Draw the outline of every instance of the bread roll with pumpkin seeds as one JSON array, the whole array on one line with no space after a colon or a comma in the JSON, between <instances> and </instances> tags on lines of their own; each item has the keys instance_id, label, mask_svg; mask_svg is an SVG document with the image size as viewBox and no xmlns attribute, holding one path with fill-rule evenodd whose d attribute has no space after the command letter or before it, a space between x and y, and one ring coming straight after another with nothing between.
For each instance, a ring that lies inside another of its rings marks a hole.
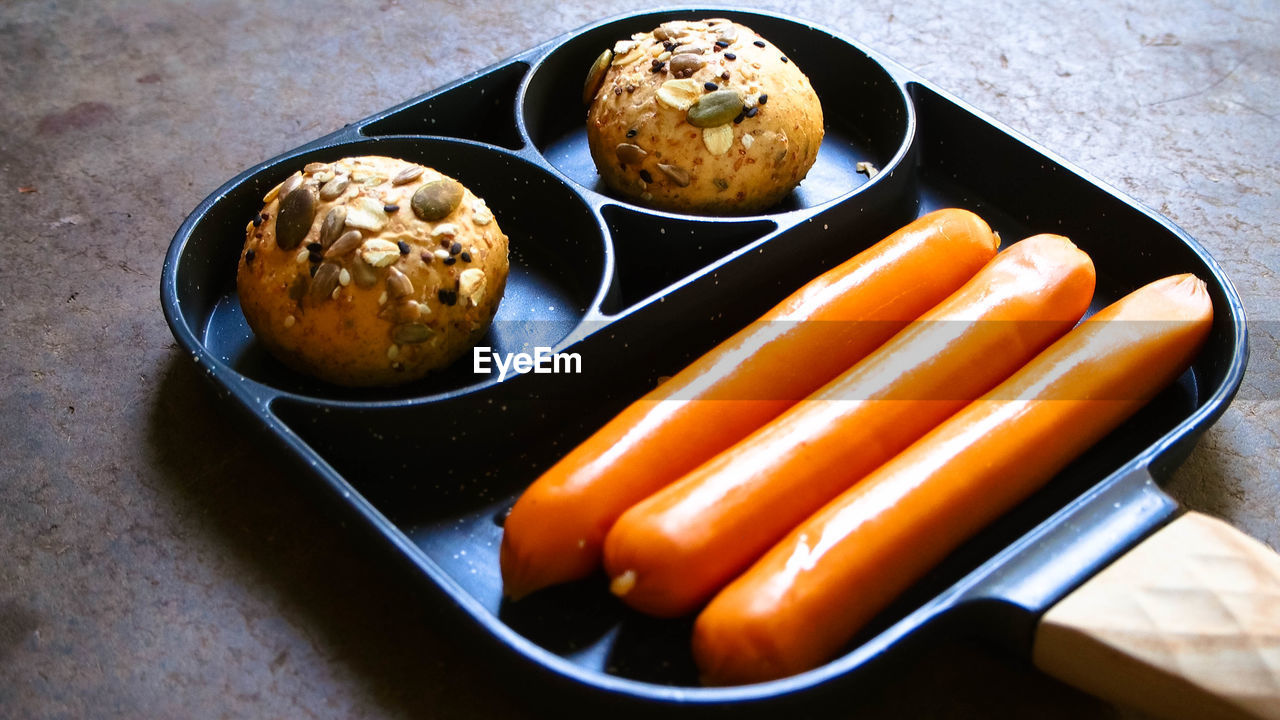
<instances>
[{"instance_id":1,"label":"bread roll with pumpkin seeds","mask_svg":"<svg viewBox=\"0 0 1280 720\"><path fill-rule=\"evenodd\" d=\"M588 104L587 137L593 159L606 185L623 198L660 209L694 213L744 213L764 211L780 202L804 177L813 164L824 134L822 108L809 80L784 53L750 28L724 19L666 22L652 32L638 33L602 52L588 73L583 95Z\"/></svg>"},{"instance_id":2,"label":"bread roll with pumpkin seeds","mask_svg":"<svg viewBox=\"0 0 1280 720\"><path fill-rule=\"evenodd\" d=\"M349 157L332 163L310 163L267 193L261 213L246 226L246 239L237 274L237 289L246 320L266 349L290 368L332 383L349 386L393 385L417 379L454 361L478 340L492 321L504 291L508 270L508 241L486 204L456 180L427 167L386 156Z\"/></svg>"}]
</instances>

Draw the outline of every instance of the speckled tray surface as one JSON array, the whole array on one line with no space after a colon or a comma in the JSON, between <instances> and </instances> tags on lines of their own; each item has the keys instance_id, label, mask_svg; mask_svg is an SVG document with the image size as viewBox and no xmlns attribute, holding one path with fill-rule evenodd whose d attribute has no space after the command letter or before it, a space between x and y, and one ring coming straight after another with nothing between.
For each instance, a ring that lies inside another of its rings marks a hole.
<instances>
[{"instance_id":1,"label":"speckled tray surface","mask_svg":"<svg viewBox=\"0 0 1280 720\"><path fill-rule=\"evenodd\" d=\"M1235 289L1200 245L1167 220L1103 185L886 58L810 23L775 15L712 8L645 12L612 19L573 32L244 171L199 205L176 233L164 267L161 302L175 336L245 423L245 433L264 437L298 460L342 516L381 538L475 634L513 664L547 680L543 691L643 705L775 707L777 703L823 704L832 690L863 677L885 651L939 632L981 632L1025 653L1036 616L1091 573L1172 517L1178 508L1157 486L1226 407L1239 385L1246 361L1244 317ZM806 282L924 212L948 205L980 213L1007 241L1046 231L1065 234L1093 257L1099 274L1093 310L1154 279L1191 271L1209 283L1216 325L1198 361L1178 382L1015 511L962 547L855 639L842 656L813 671L779 681L734 688L699 688L688 648L689 622L647 620L614 601L600 577L537 594L517 604L502 601L498 559L501 519L521 490L558 457L632 400ZM270 358L252 338L235 298L235 271L245 223L259 211L263 194L305 163L366 154L395 156L436 167L485 198L512 241L508 291L486 343L501 353L543 346L582 357L581 374L476 375L467 363L400 388L359 392L299 379ZM822 100L828 128L817 162L801 186L771 213L739 217L708 217L652 211L612 197L599 180L587 149L581 99L582 77L602 48L670 18L726 17L750 26L782 49L806 72ZM880 169L872 178L856 170L859 161Z\"/></svg>"}]
</instances>

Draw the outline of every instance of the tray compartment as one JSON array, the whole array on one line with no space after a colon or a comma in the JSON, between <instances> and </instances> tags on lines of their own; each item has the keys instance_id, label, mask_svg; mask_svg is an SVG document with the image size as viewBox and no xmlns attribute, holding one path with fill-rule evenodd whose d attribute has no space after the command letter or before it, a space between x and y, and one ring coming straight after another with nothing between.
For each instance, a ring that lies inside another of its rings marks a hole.
<instances>
[{"instance_id":1,"label":"tray compartment","mask_svg":"<svg viewBox=\"0 0 1280 720\"><path fill-rule=\"evenodd\" d=\"M379 114L358 126L359 133L369 137L400 135L421 135L444 136L492 144L512 150L520 150L526 143L516 127L515 99L517 90L529 69L528 64L519 61L495 67L435 92Z\"/></svg>"},{"instance_id":2,"label":"tray compartment","mask_svg":"<svg viewBox=\"0 0 1280 720\"><path fill-rule=\"evenodd\" d=\"M774 16L721 9L687 9L641 14L598 25L568 38L534 67L520 97L519 107L525 132L548 163L583 187L606 197L611 193L598 175L587 145L581 91L586 72L600 52L636 32L648 32L667 20L725 17L753 28L787 53L807 75L822 101L826 133L815 164L805 179L771 214L810 209L842 198L868 183L868 177L855 171L858 161L869 161L882 170L890 170L910 136L909 104L902 89L885 68L861 49L822 30Z\"/></svg>"},{"instance_id":3,"label":"tray compartment","mask_svg":"<svg viewBox=\"0 0 1280 720\"><path fill-rule=\"evenodd\" d=\"M183 318L199 335L202 346L239 375L277 390L317 398L371 402L455 392L497 381L495 375L474 375L466 361L408 385L388 389L350 390L300 377L271 358L254 340L241 313L235 291L235 269L245 221L259 211L263 193L310 161L332 161L351 155L384 154L426 164L458 179L487 201L511 241L511 267L505 296L490 331L482 342L501 352L527 352L534 346L558 347L582 321L602 290L608 272L603 232L594 214L561 180L519 157L478 144L438 138L392 137L325 144L283 157L261 167L224 192L191 229L177 273Z\"/></svg>"}]
</instances>

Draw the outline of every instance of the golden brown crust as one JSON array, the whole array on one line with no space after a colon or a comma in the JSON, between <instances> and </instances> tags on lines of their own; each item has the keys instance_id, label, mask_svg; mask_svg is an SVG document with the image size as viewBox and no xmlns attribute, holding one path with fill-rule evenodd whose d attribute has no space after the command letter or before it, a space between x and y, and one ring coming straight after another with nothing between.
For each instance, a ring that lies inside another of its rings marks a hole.
<instances>
[{"instance_id":1,"label":"golden brown crust","mask_svg":"<svg viewBox=\"0 0 1280 720\"><path fill-rule=\"evenodd\" d=\"M487 330L502 297L508 271L507 240L484 202L454 180L426 167L387 157L367 156L309 165L266 194L261 214L248 224L237 275L237 287L243 312L256 337L271 353L291 368L336 384L352 386L390 385L410 381L449 364L463 353Z\"/></svg>"},{"instance_id":2,"label":"golden brown crust","mask_svg":"<svg viewBox=\"0 0 1280 720\"><path fill-rule=\"evenodd\" d=\"M778 203L803 179L815 160L824 133L821 105L806 76L777 48L746 26L721 19L672 22L618 43L593 95L587 114L587 136L592 157L603 179L615 193L638 203L673 211L707 213L738 213L763 211Z\"/></svg>"}]
</instances>

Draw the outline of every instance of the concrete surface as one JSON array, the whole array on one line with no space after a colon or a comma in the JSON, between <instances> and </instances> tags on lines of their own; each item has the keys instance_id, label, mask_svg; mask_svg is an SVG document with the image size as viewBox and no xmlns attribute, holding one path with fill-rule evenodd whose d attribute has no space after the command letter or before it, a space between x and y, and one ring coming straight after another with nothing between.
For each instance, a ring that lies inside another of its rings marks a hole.
<instances>
[{"instance_id":1,"label":"concrete surface","mask_svg":"<svg viewBox=\"0 0 1280 720\"><path fill-rule=\"evenodd\" d=\"M523 717L536 712L489 673L490 659L442 635L399 569L368 559L346 529L328 524L296 474L259 452L228 418L175 344L161 316L157 292L163 255L178 224L215 187L249 165L568 30L624 9L606 2L415 2L400 0L300 3L237 0L66 2L10 0L0 10L0 338L0 715L14 718L113 717ZM745 2L811 19L864 41L1170 217L1210 249L1239 287L1252 322L1252 361L1240 395L1167 487L1186 505L1221 516L1273 547L1280 546L1276 389L1280 204L1280 3L965 0L833 2ZM906 658L899 673L845 708L858 717L1135 717L1042 677L1018 659L958 643Z\"/></svg>"}]
</instances>

